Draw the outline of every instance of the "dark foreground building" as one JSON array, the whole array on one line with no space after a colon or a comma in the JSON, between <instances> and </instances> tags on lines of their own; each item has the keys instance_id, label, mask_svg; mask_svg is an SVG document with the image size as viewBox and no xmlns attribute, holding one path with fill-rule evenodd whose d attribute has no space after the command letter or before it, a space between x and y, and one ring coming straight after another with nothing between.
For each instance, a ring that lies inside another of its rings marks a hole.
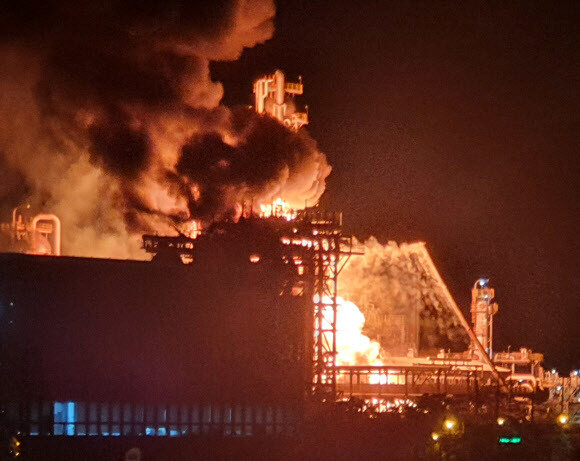
<instances>
[{"instance_id":1,"label":"dark foreground building","mask_svg":"<svg viewBox=\"0 0 580 461\"><path fill-rule=\"evenodd\" d=\"M312 319L311 305L296 284L296 269L283 261L278 237L267 230L240 226L238 234L219 233L197 240L193 263L184 266L170 254L159 254L156 261L144 262L62 257L42 257L17 254L0 254L0 358L3 370L0 379L0 425L4 440L17 433L28 441L28 447L45 447L35 455L63 448L62 458L70 458L70 451L74 446L78 453L93 452L96 446L124 446L107 438L127 439L127 449L145 439L189 437L281 437L293 434L301 420L310 367L306 352Z\"/></svg>"}]
</instances>

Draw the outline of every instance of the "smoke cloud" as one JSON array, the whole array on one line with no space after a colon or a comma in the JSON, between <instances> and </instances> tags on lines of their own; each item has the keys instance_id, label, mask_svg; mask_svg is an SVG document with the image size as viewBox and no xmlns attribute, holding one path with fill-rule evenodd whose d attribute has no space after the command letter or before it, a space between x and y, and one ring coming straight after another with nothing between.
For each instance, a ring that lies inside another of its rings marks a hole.
<instances>
[{"instance_id":1,"label":"smoke cloud","mask_svg":"<svg viewBox=\"0 0 580 461\"><path fill-rule=\"evenodd\" d=\"M392 242L382 245L372 236L364 244L364 255L351 258L341 273L340 278L341 295L358 305L366 320L363 333L380 344L383 356L406 356L410 348L422 355L433 354L442 349L459 352L467 350L469 343L469 337L453 313L448 311L438 294L433 283L415 264L408 250L411 245Z\"/></svg>"},{"instance_id":2,"label":"smoke cloud","mask_svg":"<svg viewBox=\"0 0 580 461\"><path fill-rule=\"evenodd\" d=\"M106 2L54 0L42 1L27 0L0 3L0 161L3 183L0 187L0 202L6 207L19 205L18 200L27 200L60 217L63 222L63 249L67 254L115 257L142 257L138 237L145 232L169 233L196 220L206 224L219 219L237 219L243 202L258 206L280 196L296 208L314 204L321 196L330 167L307 132L292 133L273 120L258 116L246 108L230 109L220 104L224 89L210 78L210 61L237 59L245 48L267 41L273 34L274 3L270 0L248 0L207 2L111 0Z\"/></svg>"}]
</instances>

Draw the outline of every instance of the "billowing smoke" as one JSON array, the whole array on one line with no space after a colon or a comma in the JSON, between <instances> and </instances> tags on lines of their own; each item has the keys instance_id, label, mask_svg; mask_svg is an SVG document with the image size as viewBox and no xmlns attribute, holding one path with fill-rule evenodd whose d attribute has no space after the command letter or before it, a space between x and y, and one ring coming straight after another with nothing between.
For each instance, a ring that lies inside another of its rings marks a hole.
<instances>
[{"instance_id":1,"label":"billowing smoke","mask_svg":"<svg viewBox=\"0 0 580 461\"><path fill-rule=\"evenodd\" d=\"M384 246L372 237L364 243L364 256L352 257L340 275L340 294L358 305L366 319L363 333L380 344L383 356L406 356L411 348L415 354L426 355L435 353L440 349L455 351L466 351L470 340L467 334L454 314L448 310L441 298L432 279L419 269L412 256L412 245L389 242Z\"/></svg>"},{"instance_id":2,"label":"billowing smoke","mask_svg":"<svg viewBox=\"0 0 580 461\"><path fill-rule=\"evenodd\" d=\"M257 206L281 197L295 207L317 202L331 168L313 140L305 132L293 133L269 118L258 116L246 108L230 109L220 104L224 89L220 83L212 81L209 68L210 60L236 60L244 50L272 37L275 9L272 0L251 0L196 2L181 0L156 1L110 0L105 2L60 0L1 2L0 7L0 163L3 167L0 204L14 206L24 199L60 216L63 223L63 250L69 254L116 257L140 257L138 236L145 232L169 233L195 220L205 223L221 219L237 219L243 202Z\"/></svg>"}]
</instances>

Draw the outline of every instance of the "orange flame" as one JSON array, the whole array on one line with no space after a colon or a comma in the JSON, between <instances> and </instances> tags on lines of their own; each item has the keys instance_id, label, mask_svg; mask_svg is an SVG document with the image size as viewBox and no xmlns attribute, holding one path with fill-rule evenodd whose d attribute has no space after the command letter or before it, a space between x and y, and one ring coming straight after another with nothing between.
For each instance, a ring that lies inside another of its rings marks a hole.
<instances>
[{"instance_id":1,"label":"orange flame","mask_svg":"<svg viewBox=\"0 0 580 461\"><path fill-rule=\"evenodd\" d=\"M356 304L337 296L337 352L336 365L383 365L380 356L380 347L379 343L371 339L362 333L365 321L365 317ZM323 297L323 303L327 305L323 310L324 319L328 319L332 317L332 300L328 297ZM330 328L328 320L323 320L323 328Z\"/></svg>"},{"instance_id":2,"label":"orange flame","mask_svg":"<svg viewBox=\"0 0 580 461\"><path fill-rule=\"evenodd\" d=\"M290 208L290 206L288 202L280 198L276 198L271 204L260 204L260 217L265 218L274 217L283 218L289 221L294 219L296 216L296 211Z\"/></svg>"}]
</instances>

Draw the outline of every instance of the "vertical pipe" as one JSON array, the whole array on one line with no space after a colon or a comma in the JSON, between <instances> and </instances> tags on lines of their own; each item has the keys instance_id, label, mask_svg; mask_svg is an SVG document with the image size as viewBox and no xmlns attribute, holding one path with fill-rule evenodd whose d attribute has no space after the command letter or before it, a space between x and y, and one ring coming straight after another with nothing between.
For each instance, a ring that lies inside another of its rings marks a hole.
<instances>
[{"instance_id":1,"label":"vertical pipe","mask_svg":"<svg viewBox=\"0 0 580 461\"><path fill-rule=\"evenodd\" d=\"M282 71L276 70L274 75L276 87L276 102L279 106L284 104L284 96L285 92L284 88L285 84L285 77Z\"/></svg>"},{"instance_id":2,"label":"vertical pipe","mask_svg":"<svg viewBox=\"0 0 580 461\"><path fill-rule=\"evenodd\" d=\"M468 370L466 376L466 389L467 395L470 395L471 385L471 381L470 383L471 378L471 374L472 372Z\"/></svg>"},{"instance_id":3,"label":"vertical pipe","mask_svg":"<svg viewBox=\"0 0 580 461\"><path fill-rule=\"evenodd\" d=\"M333 286L333 320L332 331L333 339L332 348L333 388L333 398L336 398L336 379L335 370L337 350L337 311L338 307L337 300L338 292L337 294L338 282L338 261L340 254L340 245L339 240L334 236L333 239L329 242L333 247L332 252L329 256L330 259L333 254L336 257L327 264L333 265L331 269L333 278L332 282Z\"/></svg>"},{"instance_id":4,"label":"vertical pipe","mask_svg":"<svg viewBox=\"0 0 580 461\"><path fill-rule=\"evenodd\" d=\"M349 389L350 387L350 396L352 399L353 393L353 373L352 368L349 372L349 376L350 384Z\"/></svg>"},{"instance_id":5,"label":"vertical pipe","mask_svg":"<svg viewBox=\"0 0 580 461\"><path fill-rule=\"evenodd\" d=\"M564 413L565 409L564 398L564 389L565 391L564 382L564 377L562 377L561 380L561 413Z\"/></svg>"},{"instance_id":6,"label":"vertical pipe","mask_svg":"<svg viewBox=\"0 0 580 461\"><path fill-rule=\"evenodd\" d=\"M490 312L489 323L489 333L488 337L489 351L489 356L493 361L493 316L492 312ZM489 308L493 309L493 305Z\"/></svg>"}]
</instances>

